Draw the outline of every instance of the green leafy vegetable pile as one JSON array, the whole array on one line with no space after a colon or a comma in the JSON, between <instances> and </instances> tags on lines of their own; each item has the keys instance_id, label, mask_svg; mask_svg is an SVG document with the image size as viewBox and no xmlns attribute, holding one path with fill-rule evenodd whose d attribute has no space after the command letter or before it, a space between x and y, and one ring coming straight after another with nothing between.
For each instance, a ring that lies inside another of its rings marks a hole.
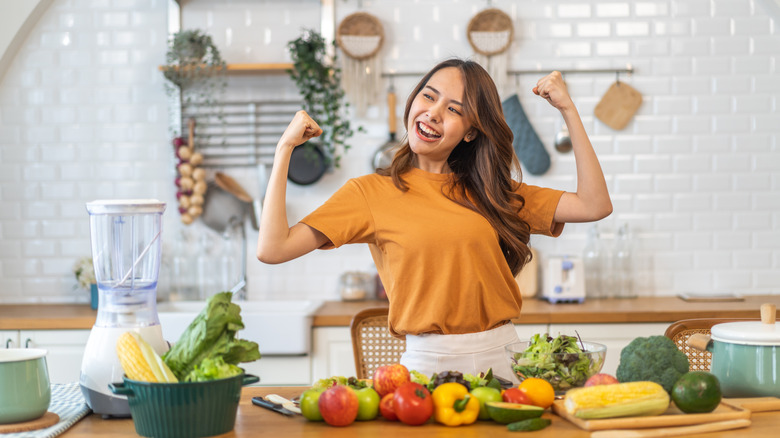
<instances>
[{"instance_id":1,"label":"green leafy vegetable pile","mask_svg":"<svg viewBox=\"0 0 780 438\"><path fill-rule=\"evenodd\" d=\"M562 335L553 338L546 334L535 334L531 339L530 344L523 353L514 353L512 368L521 380L528 377L537 377L548 381L557 390L565 390L583 385L590 376L598 372L603 364L603 357L585 354L578 344L578 337Z\"/></svg>"},{"instance_id":2,"label":"green leafy vegetable pile","mask_svg":"<svg viewBox=\"0 0 780 438\"><path fill-rule=\"evenodd\" d=\"M180 381L202 381L226 378L241 374L243 370L237 366L238 363L255 361L261 357L257 343L236 338L236 332L244 328L240 313L240 306L231 302L232 292L222 292L214 295L208 299L206 306L190 324L180 338L162 358L171 370Z\"/></svg>"}]
</instances>

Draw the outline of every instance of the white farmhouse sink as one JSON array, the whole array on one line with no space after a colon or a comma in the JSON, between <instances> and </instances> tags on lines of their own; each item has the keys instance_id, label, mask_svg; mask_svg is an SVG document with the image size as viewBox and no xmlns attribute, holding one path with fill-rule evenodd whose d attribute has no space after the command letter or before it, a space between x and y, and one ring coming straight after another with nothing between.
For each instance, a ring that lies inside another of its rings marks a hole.
<instances>
[{"instance_id":1,"label":"white farmhouse sink","mask_svg":"<svg viewBox=\"0 0 780 438\"><path fill-rule=\"evenodd\" d=\"M235 301L241 308L241 315L245 328L237 333L240 338L257 342L262 355L298 355L310 353L312 316L322 303L321 301L289 300L291 301ZM187 327L206 306L206 301L180 301L158 303L158 313L164 339L172 343L176 342Z\"/></svg>"}]
</instances>

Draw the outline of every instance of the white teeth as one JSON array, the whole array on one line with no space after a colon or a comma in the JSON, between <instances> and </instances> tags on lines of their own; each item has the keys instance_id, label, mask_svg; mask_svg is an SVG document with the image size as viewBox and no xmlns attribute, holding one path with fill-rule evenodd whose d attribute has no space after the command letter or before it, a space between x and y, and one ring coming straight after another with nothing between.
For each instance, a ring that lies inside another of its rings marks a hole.
<instances>
[{"instance_id":1,"label":"white teeth","mask_svg":"<svg viewBox=\"0 0 780 438\"><path fill-rule=\"evenodd\" d=\"M420 131L427 136L432 137L440 137L439 133L427 127L427 126L420 122L417 123L417 124Z\"/></svg>"}]
</instances>

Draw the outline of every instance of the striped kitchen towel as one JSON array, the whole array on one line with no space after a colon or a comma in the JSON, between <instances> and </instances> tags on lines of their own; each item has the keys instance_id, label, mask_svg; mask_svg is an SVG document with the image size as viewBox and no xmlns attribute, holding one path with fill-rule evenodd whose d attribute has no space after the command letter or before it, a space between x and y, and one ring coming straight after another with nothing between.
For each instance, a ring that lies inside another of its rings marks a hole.
<instances>
[{"instance_id":1,"label":"striped kitchen towel","mask_svg":"<svg viewBox=\"0 0 780 438\"><path fill-rule=\"evenodd\" d=\"M90 410L85 401L78 382L72 382L64 384L52 384L51 389L51 402L48 411L56 414L60 417L60 421L56 424L47 428L37 430L5 434L0 434L1 438L51 438L60 435L79 420L88 414Z\"/></svg>"}]
</instances>

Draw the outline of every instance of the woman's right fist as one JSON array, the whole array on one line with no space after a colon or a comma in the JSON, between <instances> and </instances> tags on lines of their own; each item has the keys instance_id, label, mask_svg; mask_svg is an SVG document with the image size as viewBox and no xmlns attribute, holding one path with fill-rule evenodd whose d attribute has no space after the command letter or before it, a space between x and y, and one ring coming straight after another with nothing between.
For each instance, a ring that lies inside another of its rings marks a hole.
<instances>
[{"instance_id":1,"label":"woman's right fist","mask_svg":"<svg viewBox=\"0 0 780 438\"><path fill-rule=\"evenodd\" d=\"M317 123L309 116L307 112L303 110L299 110L283 133L278 146L296 147L304 143L312 138L322 135L322 130Z\"/></svg>"}]
</instances>

